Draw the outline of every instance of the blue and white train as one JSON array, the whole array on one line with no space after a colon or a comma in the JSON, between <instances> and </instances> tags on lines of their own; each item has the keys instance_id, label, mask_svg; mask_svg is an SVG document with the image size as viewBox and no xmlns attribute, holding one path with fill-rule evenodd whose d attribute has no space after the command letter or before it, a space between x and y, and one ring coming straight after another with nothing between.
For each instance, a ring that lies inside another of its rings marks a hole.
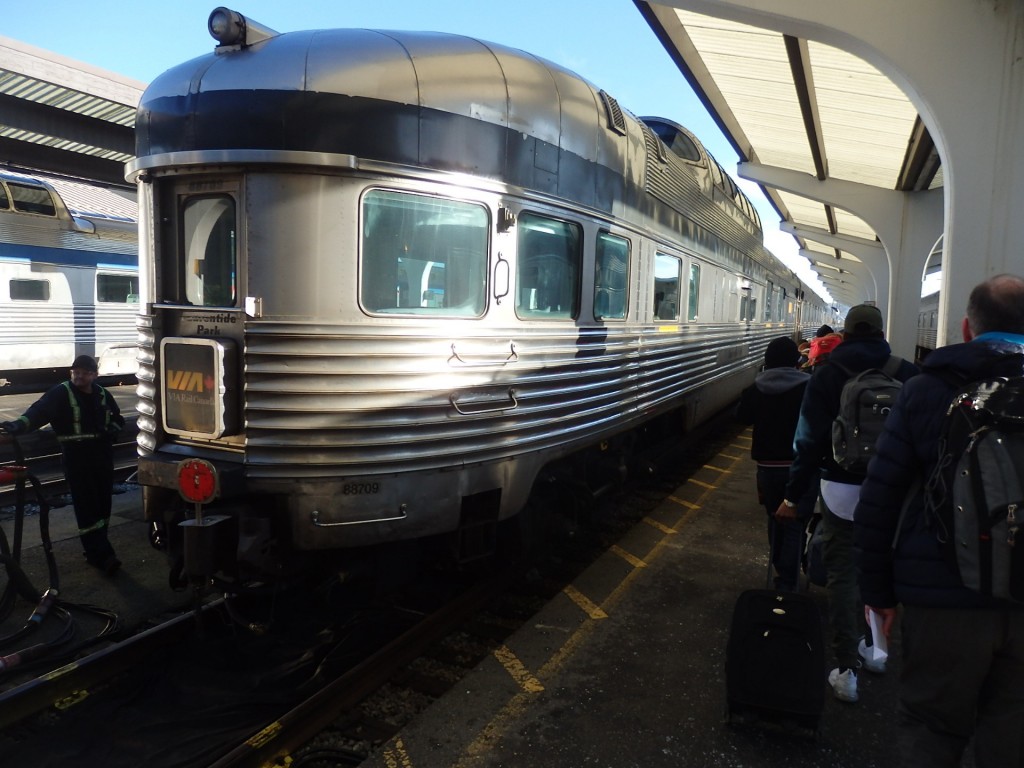
<instances>
[{"instance_id":1,"label":"blue and white train","mask_svg":"<svg viewBox=\"0 0 1024 768\"><path fill-rule=\"evenodd\" d=\"M331 558L396 541L443 536L462 561L491 551L501 522L517 518L541 472L572 456L579 483L599 485L620 474L631 451L656 422L678 432L727 407L752 380L771 338L812 330L826 320L827 306L763 247L760 221L751 203L694 136L669 120L634 118L610 95L560 66L517 50L456 35L347 29L276 33L221 7L208 20L218 48L157 77L141 99L136 125L137 153L128 175L137 180L144 241L139 384L139 472L148 520L184 535L187 567L266 577L320 552Z\"/></svg>"},{"instance_id":2,"label":"blue and white train","mask_svg":"<svg viewBox=\"0 0 1024 768\"><path fill-rule=\"evenodd\" d=\"M77 354L90 354L98 359L101 376L132 379L137 367L136 319L139 305L138 232L134 200L103 189L70 180L0 170L0 385L42 385L63 374Z\"/></svg>"}]
</instances>

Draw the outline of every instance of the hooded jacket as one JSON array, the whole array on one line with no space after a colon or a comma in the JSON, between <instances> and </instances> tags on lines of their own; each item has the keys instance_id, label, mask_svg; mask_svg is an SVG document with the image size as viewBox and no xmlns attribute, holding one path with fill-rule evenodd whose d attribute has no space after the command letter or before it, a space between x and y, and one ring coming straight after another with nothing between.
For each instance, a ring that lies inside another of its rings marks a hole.
<instances>
[{"instance_id":1,"label":"hooded jacket","mask_svg":"<svg viewBox=\"0 0 1024 768\"><path fill-rule=\"evenodd\" d=\"M921 606L961 608L992 606L993 602L964 587L953 567L948 562L924 512L922 495L919 491L908 504L895 552L892 548L903 502L916 481L925 481L938 461L938 447L946 411L961 379L965 383L993 376L1024 375L1024 336L1017 345L988 334L968 343L942 347L932 351L922 366L922 373L905 384L886 423L862 486L855 514L854 542L863 602L875 608L891 608L898 602Z\"/></svg>"},{"instance_id":2,"label":"hooded jacket","mask_svg":"<svg viewBox=\"0 0 1024 768\"><path fill-rule=\"evenodd\" d=\"M742 423L754 425L751 458L762 464L788 465L793 460L793 437L805 388L811 378L809 374L792 367L779 367L764 370L757 375L755 382L743 391L737 410L737 417Z\"/></svg>"}]
</instances>

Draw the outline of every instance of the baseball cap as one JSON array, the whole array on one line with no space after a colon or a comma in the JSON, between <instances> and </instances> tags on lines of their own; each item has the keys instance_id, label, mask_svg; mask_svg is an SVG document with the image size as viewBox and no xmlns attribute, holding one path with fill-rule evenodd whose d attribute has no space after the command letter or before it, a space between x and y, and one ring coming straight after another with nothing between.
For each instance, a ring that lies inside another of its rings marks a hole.
<instances>
[{"instance_id":1,"label":"baseball cap","mask_svg":"<svg viewBox=\"0 0 1024 768\"><path fill-rule=\"evenodd\" d=\"M844 332L848 334L860 334L883 331L884 330L881 312L875 305L861 304L851 308L846 316L844 326Z\"/></svg>"}]
</instances>

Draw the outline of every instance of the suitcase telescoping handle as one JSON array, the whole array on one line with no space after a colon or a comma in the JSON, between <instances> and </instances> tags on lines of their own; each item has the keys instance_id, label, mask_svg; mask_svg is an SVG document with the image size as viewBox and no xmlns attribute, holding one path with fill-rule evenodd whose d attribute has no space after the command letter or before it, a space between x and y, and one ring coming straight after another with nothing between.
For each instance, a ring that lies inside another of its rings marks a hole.
<instances>
[{"instance_id":1,"label":"suitcase telescoping handle","mask_svg":"<svg viewBox=\"0 0 1024 768\"><path fill-rule=\"evenodd\" d=\"M769 553L766 574L766 589L774 589L774 581L773 577L774 569L773 565L774 561L774 554L777 540L783 532L784 525L799 525L801 521L797 518L792 521L784 524L775 520L772 529L772 534L769 538ZM796 556L797 564L795 586L799 585L803 553L803 547L799 545L796 549Z\"/></svg>"}]
</instances>

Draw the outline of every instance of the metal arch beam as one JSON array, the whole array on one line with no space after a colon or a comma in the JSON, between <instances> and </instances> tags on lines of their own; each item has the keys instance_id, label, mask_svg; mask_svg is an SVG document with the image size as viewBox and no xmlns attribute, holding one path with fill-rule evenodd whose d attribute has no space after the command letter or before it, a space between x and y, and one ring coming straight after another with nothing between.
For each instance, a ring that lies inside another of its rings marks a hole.
<instances>
[{"instance_id":1,"label":"metal arch beam","mask_svg":"<svg viewBox=\"0 0 1024 768\"><path fill-rule=\"evenodd\" d=\"M863 263L870 274L875 289L874 300L880 303L884 303L889 294L889 265L884 249L878 242L844 235L832 234L821 228L808 226L798 226L790 222L780 222L780 229L802 239L821 243L835 249L838 254L836 261L842 261L841 252L845 251L857 257Z\"/></svg>"},{"instance_id":2,"label":"metal arch beam","mask_svg":"<svg viewBox=\"0 0 1024 768\"><path fill-rule=\"evenodd\" d=\"M833 277L821 274L820 279L829 289L833 296L844 300L847 305L851 306L859 304L869 300L869 298L855 285L838 277Z\"/></svg>"},{"instance_id":3,"label":"metal arch beam","mask_svg":"<svg viewBox=\"0 0 1024 768\"><path fill-rule=\"evenodd\" d=\"M902 192L834 178L817 180L808 174L788 169L741 162L736 171L743 178L792 192L810 199L831 203L860 217L876 232L884 247L888 263L888 293L876 298L887 319L887 335L893 348L903 355L910 358L916 345L916 319L920 298L921 282L933 244L943 229L944 213L944 190Z\"/></svg>"}]
</instances>

